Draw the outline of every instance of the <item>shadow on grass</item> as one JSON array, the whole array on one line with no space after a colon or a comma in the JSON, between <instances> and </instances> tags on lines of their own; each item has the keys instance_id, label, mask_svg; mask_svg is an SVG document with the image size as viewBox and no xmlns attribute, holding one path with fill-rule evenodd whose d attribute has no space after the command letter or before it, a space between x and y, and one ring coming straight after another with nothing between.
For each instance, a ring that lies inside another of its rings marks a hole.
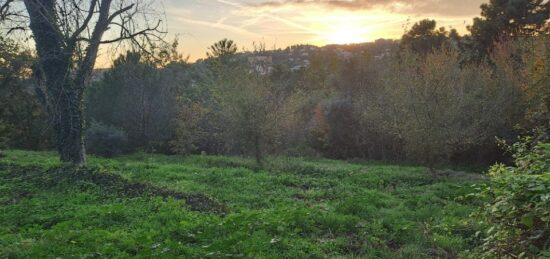
<instances>
[{"instance_id":1,"label":"shadow on grass","mask_svg":"<svg viewBox=\"0 0 550 259\"><path fill-rule=\"evenodd\" d=\"M229 212L226 206L212 198L200 193L188 193L180 192L157 186L147 183L133 182L119 175L112 173L100 171L99 169L93 168L55 167L47 169L37 166L31 166L9 165L0 163L0 172L4 172L2 178L20 181L28 184L32 184L39 188L46 189L55 187L63 184L72 185L91 183L103 188L111 193L131 198L138 197L155 197L172 198L185 201L190 210L224 215Z\"/></svg>"}]
</instances>

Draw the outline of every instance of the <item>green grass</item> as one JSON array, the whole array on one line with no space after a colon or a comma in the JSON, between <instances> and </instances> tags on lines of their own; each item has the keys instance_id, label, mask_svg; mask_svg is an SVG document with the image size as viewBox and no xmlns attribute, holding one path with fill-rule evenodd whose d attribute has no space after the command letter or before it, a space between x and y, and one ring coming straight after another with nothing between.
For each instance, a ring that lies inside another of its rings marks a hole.
<instances>
[{"instance_id":1,"label":"green grass","mask_svg":"<svg viewBox=\"0 0 550 259\"><path fill-rule=\"evenodd\" d=\"M463 173L451 174L447 177L433 177L423 167L387 165L378 163L354 163L321 159L275 158L263 169L257 169L252 160L231 157L197 156L186 157L138 154L111 159L90 158L90 168L94 168L94 175L107 172L122 176L118 178L85 177L78 179L79 172L65 174L54 153L19 151L8 151L0 161L0 257L103 257L201 257L320 258L332 257L389 258L451 258L464 255L480 242L474 236L479 227L467 217L479 206L479 201L468 200L464 197L473 190L471 185L482 181L479 175ZM196 209L183 199L168 198L157 191L127 191L132 188L145 188L132 183L145 183L150 188L188 194L200 194L224 205L226 213Z\"/></svg>"}]
</instances>

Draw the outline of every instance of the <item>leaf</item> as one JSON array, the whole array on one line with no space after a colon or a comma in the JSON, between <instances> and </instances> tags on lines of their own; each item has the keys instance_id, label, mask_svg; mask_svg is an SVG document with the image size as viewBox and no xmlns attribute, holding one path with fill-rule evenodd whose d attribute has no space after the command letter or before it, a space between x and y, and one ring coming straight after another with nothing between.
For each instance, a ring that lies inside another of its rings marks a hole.
<instances>
[{"instance_id":1,"label":"leaf","mask_svg":"<svg viewBox=\"0 0 550 259\"><path fill-rule=\"evenodd\" d=\"M525 225L530 228L532 228L534 223L534 216L532 214L528 214L524 216L521 219L521 223Z\"/></svg>"}]
</instances>

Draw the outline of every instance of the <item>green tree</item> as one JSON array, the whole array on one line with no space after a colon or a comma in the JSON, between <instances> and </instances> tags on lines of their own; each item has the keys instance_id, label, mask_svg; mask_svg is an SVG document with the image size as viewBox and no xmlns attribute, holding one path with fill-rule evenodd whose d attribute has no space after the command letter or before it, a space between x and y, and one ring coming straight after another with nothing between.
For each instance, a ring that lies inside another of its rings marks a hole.
<instances>
[{"instance_id":1,"label":"green tree","mask_svg":"<svg viewBox=\"0 0 550 259\"><path fill-rule=\"evenodd\" d=\"M284 96L278 96L267 76L262 75L252 72L246 67L234 66L231 67L225 66L216 71L214 80L211 83L212 94L216 101L223 118L225 127L223 129L228 144L232 146L240 147L242 151L252 150L255 158L258 165L262 165L264 157L269 148L274 146L276 141L280 121L284 113L282 109L284 105Z\"/></svg>"},{"instance_id":2,"label":"green tree","mask_svg":"<svg viewBox=\"0 0 550 259\"><path fill-rule=\"evenodd\" d=\"M500 129L507 125L510 110L514 109L520 94L518 84L508 83L508 78L500 77L487 64L473 65L461 65L458 51L445 48L421 58L412 53L405 53L393 61L382 76L383 91L376 109L372 110L372 118L388 131L393 133L403 141L410 157L422 162L435 174L435 167L449 160L450 156L454 153L493 139Z\"/></svg>"},{"instance_id":3,"label":"green tree","mask_svg":"<svg viewBox=\"0 0 550 259\"><path fill-rule=\"evenodd\" d=\"M536 129L546 133L546 138L550 141L550 36L533 38L518 42L525 54L523 55L522 60L524 64L521 75L525 79L524 88L525 101L527 108L526 117L527 125L523 126L528 129Z\"/></svg>"},{"instance_id":4,"label":"green tree","mask_svg":"<svg viewBox=\"0 0 550 259\"><path fill-rule=\"evenodd\" d=\"M205 152L211 154L220 154L224 153L224 142L222 134L222 124L221 115L212 94L209 82L214 76L213 72L211 68L220 64L205 62L201 62L195 64L187 70L185 87L180 88L177 97L177 108L175 122L176 126L175 131L175 137L171 142L172 150L178 153L186 154L198 152ZM182 76L182 71L179 71L177 75Z\"/></svg>"},{"instance_id":5,"label":"green tree","mask_svg":"<svg viewBox=\"0 0 550 259\"><path fill-rule=\"evenodd\" d=\"M424 55L436 49L441 48L444 44L449 43L449 35L453 36L456 41L458 37L456 30L449 32L443 27L437 29L436 27L437 25L435 20L424 19L414 24L410 30L403 35L401 42L401 46L412 50L417 53L424 54Z\"/></svg>"},{"instance_id":6,"label":"green tree","mask_svg":"<svg viewBox=\"0 0 550 259\"><path fill-rule=\"evenodd\" d=\"M47 119L45 115L41 110L36 98L30 81L34 59L30 52L20 48L20 46L10 39L0 37L0 148L5 147L10 147L34 149L40 149L46 147L49 142L49 131L47 125Z\"/></svg>"},{"instance_id":7,"label":"green tree","mask_svg":"<svg viewBox=\"0 0 550 259\"><path fill-rule=\"evenodd\" d=\"M542 0L491 0L490 2L481 5L481 17L474 18L473 25L469 27L473 39L479 52L483 54L487 52L493 45L493 43L501 38L514 38L519 36L543 34L549 32L548 21L550 17L550 2Z\"/></svg>"},{"instance_id":8,"label":"green tree","mask_svg":"<svg viewBox=\"0 0 550 259\"><path fill-rule=\"evenodd\" d=\"M210 58L219 58L224 59L235 54L237 52L238 48L234 41L226 38L215 43L208 48L207 56Z\"/></svg>"},{"instance_id":9,"label":"green tree","mask_svg":"<svg viewBox=\"0 0 550 259\"><path fill-rule=\"evenodd\" d=\"M90 88L88 102L89 107L88 114L90 119L121 129L128 134L128 142L131 149L137 149L166 151L170 149L168 144L174 134L173 120L176 115L176 97L180 88L187 84L185 73L187 69L186 63L178 58L172 61L159 61L150 57L143 52L128 52L114 61L112 68L104 74L103 79Z\"/></svg>"}]
</instances>

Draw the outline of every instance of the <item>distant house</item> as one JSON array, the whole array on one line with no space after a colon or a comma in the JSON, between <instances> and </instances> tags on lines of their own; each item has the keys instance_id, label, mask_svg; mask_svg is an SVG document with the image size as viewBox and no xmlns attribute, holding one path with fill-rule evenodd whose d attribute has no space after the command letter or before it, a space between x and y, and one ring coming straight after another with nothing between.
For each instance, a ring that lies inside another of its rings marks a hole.
<instances>
[{"instance_id":1,"label":"distant house","mask_svg":"<svg viewBox=\"0 0 550 259\"><path fill-rule=\"evenodd\" d=\"M248 62L251 68L252 72L256 72L263 75L268 74L273 68L273 60L272 56L266 56L262 55L264 56L256 56L248 57Z\"/></svg>"}]
</instances>

